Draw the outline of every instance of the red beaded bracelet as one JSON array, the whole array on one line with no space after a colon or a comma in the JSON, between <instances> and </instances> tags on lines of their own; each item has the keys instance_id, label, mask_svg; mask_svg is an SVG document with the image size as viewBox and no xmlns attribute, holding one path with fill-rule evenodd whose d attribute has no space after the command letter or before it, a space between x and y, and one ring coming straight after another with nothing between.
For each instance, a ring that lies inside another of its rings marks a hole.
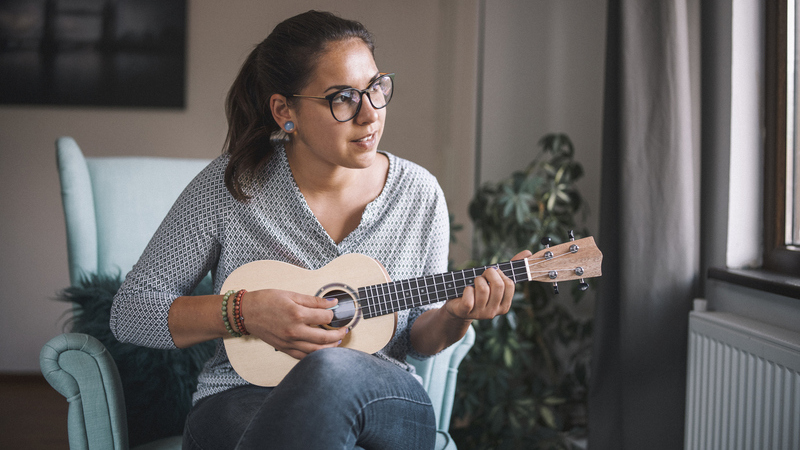
<instances>
[{"instance_id":1,"label":"red beaded bracelet","mask_svg":"<svg viewBox=\"0 0 800 450\"><path fill-rule=\"evenodd\" d=\"M246 330L244 322L244 317L242 313L242 308L241 303L244 295L247 291L243 289L237 293L234 302L234 316L236 325L239 331L243 335L249 335L249 332Z\"/></svg>"}]
</instances>

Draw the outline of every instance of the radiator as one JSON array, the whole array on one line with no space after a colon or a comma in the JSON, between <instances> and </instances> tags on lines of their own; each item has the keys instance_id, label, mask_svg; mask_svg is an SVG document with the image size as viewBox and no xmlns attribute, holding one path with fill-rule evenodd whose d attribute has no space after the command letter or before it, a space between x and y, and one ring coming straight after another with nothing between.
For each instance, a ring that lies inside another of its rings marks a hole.
<instances>
[{"instance_id":1,"label":"radiator","mask_svg":"<svg viewBox=\"0 0 800 450\"><path fill-rule=\"evenodd\" d=\"M716 312L691 312L690 317L688 358L685 445L685 450L765 450L770 449L800 450L800 333L787 330L731 314Z\"/></svg>"}]
</instances>

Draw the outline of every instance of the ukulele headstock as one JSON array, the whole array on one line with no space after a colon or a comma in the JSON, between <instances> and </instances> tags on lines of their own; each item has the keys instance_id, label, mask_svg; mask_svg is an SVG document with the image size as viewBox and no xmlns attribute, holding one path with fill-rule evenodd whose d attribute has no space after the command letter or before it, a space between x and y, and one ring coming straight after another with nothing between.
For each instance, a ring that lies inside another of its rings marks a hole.
<instances>
[{"instance_id":1,"label":"ukulele headstock","mask_svg":"<svg viewBox=\"0 0 800 450\"><path fill-rule=\"evenodd\" d=\"M552 282L556 295L558 292L558 281L580 280L580 290L586 290L588 286L584 279L601 276L602 254L596 245L593 237L587 237L575 241L572 231L570 231L570 241L550 247L551 238L545 238L541 241L545 248L526 259L530 281Z\"/></svg>"}]
</instances>

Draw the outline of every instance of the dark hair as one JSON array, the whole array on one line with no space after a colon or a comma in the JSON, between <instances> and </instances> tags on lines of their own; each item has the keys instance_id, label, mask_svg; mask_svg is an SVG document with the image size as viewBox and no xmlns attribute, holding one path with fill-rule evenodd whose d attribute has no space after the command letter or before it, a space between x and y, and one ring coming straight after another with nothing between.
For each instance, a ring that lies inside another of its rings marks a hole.
<instances>
[{"instance_id":1,"label":"dark hair","mask_svg":"<svg viewBox=\"0 0 800 450\"><path fill-rule=\"evenodd\" d=\"M226 113L229 127L224 149L230 156L224 177L226 187L237 200L244 201L250 198L243 189L244 181L268 161L274 150L270 141L270 136L281 129L270 112L269 99L274 94L290 95L298 92L307 85L319 59L329 43L356 38L362 40L374 54L373 38L361 23L344 19L327 12L309 11L288 19L278 24L267 38L255 47L245 61L227 96Z\"/></svg>"}]
</instances>

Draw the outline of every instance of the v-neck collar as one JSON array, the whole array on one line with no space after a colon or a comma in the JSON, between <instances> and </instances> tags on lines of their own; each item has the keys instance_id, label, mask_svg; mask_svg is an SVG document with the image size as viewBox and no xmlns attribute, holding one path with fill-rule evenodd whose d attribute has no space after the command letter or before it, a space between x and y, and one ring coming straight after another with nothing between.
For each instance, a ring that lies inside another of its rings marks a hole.
<instances>
[{"instance_id":1,"label":"v-neck collar","mask_svg":"<svg viewBox=\"0 0 800 450\"><path fill-rule=\"evenodd\" d=\"M353 247L364 230L373 224L377 219L390 189L394 182L396 166L393 155L386 152L378 151L387 157L389 166L386 181L379 195L367 204L363 212L358 226L338 243L329 235L309 206L294 177L288 159L285 148L281 145L276 151L275 155L277 159L281 183L292 184L295 200L299 202L305 214L305 219L313 223L314 232L319 233L329 245L335 248L338 255L349 253L348 249Z\"/></svg>"}]
</instances>

